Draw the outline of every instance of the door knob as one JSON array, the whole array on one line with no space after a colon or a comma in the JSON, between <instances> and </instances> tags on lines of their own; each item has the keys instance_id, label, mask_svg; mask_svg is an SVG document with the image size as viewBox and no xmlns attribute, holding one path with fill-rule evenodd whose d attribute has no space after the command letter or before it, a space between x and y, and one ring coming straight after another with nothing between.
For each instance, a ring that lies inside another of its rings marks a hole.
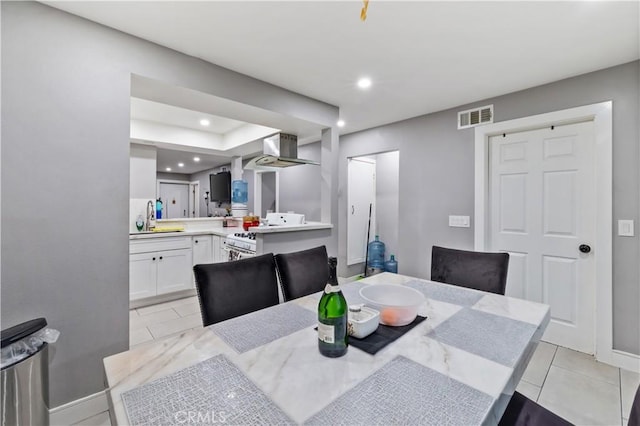
<instances>
[{"instance_id":1,"label":"door knob","mask_svg":"<svg viewBox=\"0 0 640 426\"><path fill-rule=\"evenodd\" d=\"M591 251L591 247L589 245L585 244L581 244L579 247L579 251L583 253L589 253Z\"/></svg>"}]
</instances>

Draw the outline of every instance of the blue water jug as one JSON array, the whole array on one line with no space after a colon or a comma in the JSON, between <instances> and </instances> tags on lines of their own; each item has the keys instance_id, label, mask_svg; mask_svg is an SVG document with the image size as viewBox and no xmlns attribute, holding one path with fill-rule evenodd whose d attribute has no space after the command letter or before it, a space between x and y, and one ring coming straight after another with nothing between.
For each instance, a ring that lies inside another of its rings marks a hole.
<instances>
[{"instance_id":1,"label":"blue water jug","mask_svg":"<svg viewBox=\"0 0 640 426\"><path fill-rule=\"evenodd\" d=\"M395 259L395 257L392 253L389 260L385 262L385 270L386 272L397 273L398 267L398 263Z\"/></svg>"},{"instance_id":2,"label":"blue water jug","mask_svg":"<svg viewBox=\"0 0 640 426\"><path fill-rule=\"evenodd\" d=\"M379 236L375 235L375 240L369 243L368 250L368 266L372 268L378 268L382 270L384 269L385 249L385 244L379 240Z\"/></svg>"},{"instance_id":3,"label":"blue water jug","mask_svg":"<svg viewBox=\"0 0 640 426\"><path fill-rule=\"evenodd\" d=\"M248 198L248 183L243 180L234 180L232 183L232 203L243 204L247 204Z\"/></svg>"},{"instance_id":4,"label":"blue water jug","mask_svg":"<svg viewBox=\"0 0 640 426\"><path fill-rule=\"evenodd\" d=\"M161 219L162 219L162 203L161 198L158 198L156 202L156 220Z\"/></svg>"}]
</instances>

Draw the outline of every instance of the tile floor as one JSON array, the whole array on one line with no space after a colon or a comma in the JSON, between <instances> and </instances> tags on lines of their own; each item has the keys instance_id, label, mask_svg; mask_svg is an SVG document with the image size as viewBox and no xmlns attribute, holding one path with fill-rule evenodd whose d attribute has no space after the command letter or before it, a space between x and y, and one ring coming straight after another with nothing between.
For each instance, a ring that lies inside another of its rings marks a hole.
<instances>
[{"instance_id":1,"label":"tile floor","mask_svg":"<svg viewBox=\"0 0 640 426\"><path fill-rule=\"evenodd\" d=\"M640 375L638 374L597 362L591 356L541 341L516 389L524 395L576 425L627 425L632 402L636 390L640 384ZM193 328L202 327L198 302L196 296L160 304L130 310L130 347L142 344ZM89 426L101 426L110 424L108 413L101 413L80 423Z\"/></svg>"}]
</instances>

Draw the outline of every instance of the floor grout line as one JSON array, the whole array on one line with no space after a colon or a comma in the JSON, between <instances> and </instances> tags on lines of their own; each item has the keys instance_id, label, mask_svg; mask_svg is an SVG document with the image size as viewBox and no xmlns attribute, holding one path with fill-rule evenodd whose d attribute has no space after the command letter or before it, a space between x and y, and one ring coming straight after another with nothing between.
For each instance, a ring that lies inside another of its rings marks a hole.
<instances>
[{"instance_id":1,"label":"floor grout line","mask_svg":"<svg viewBox=\"0 0 640 426\"><path fill-rule=\"evenodd\" d=\"M552 357L546 372L544 378L540 387L540 392L539 392L535 402L537 403L539 400L541 395L548 376L550 370L554 360L557 354L558 349L558 345L553 345L554 347L554 353Z\"/></svg>"}]
</instances>

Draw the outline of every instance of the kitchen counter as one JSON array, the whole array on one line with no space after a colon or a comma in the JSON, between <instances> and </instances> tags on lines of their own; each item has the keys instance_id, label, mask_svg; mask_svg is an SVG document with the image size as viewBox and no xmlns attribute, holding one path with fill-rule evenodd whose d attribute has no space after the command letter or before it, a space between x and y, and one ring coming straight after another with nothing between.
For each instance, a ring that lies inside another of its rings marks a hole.
<instances>
[{"instance_id":1,"label":"kitchen counter","mask_svg":"<svg viewBox=\"0 0 640 426\"><path fill-rule=\"evenodd\" d=\"M230 233L244 232L243 227L221 227L217 228L201 229L180 231L162 232L147 232L133 233L129 235L130 240L134 240L155 238L178 237L182 236L205 235L215 235L225 237Z\"/></svg>"},{"instance_id":2,"label":"kitchen counter","mask_svg":"<svg viewBox=\"0 0 640 426\"><path fill-rule=\"evenodd\" d=\"M326 229L332 229L334 225L325 223L317 222L306 222L308 223L297 225L282 225L268 226L250 227L248 231L258 234L263 234L284 232L303 231Z\"/></svg>"}]
</instances>

